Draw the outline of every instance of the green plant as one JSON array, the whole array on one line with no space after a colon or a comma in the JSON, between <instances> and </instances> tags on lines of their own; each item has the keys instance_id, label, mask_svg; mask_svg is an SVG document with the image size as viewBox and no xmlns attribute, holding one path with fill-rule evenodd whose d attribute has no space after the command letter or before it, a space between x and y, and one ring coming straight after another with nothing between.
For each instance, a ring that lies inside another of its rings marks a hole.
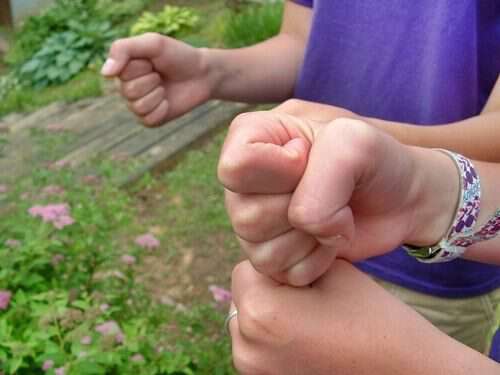
<instances>
[{"instance_id":1,"label":"green plant","mask_svg":"<svg viewBox=\"0 0 500 375\"><path fill-rule=\"evenodd\" d=\"M118 2L113 0L98 0L96 7L97 11L103 18L111 21L114 23L119 23L124 21L131 17L136 16L140 12L148 5L153 2L150 0L127 0Z\"/></svg>"},{"instance_id":2,"label":"green plant","mask_svg":"<svg viewBox=\"0 0 500 375\"><path fill-rule=\"evenodd\" d=\"M64 83L73 77L88 66L88 64L97 59L103 59L109 45L117 35L109 22L103 22L95 21L84 24L72 20L68 22L69 30L54 34L46 39L41 49L27 62L20 68L20 77L34 87L39 88Z\"/></svg>"},{"instance_id":3,"label":"green plant","mask_svg":"<svg viewBox=\"0 0 500 375\"><path fill-rule=\"evenodd\" d=\"M60 373L63 368L66 374L77 375L107 374L150 375L232 374L229 342L221 336L223 315L211 306L197 304L189 309L180 311L177 307L155 303L139 282L138 274L143 256L149 255L135 243L118 239L120 231L141 234L141 228L134 224L135 211L132 198L126 193L110 186L102 175L98 185L86 185L70 168L57 171L39 169L29 178L11 186L7 198L12 205L8 221L0 221L0 355L0 373L23 375Z\"/></svg>"},{"instance_id":4,"label":"green plant","mask_svg":"<svg viewBox=\"0 0 500 375\"><path fill-rule=\"evenodd\" d=\"M283 2L274 2L260 5L248 5L237 11L230 12L225 23L223 34L223 40L226 47L233 48L237 48L254 44L267 39L275 35L279 32L283 13Z\"/></svg>"},{"instance_id":5,"label":"green plant","mask_svg":"<svg viewBox=\"0 0 500 375\"><path fill-rule=\"evenodd\" d=\"M31 87L24 86L18 87L7 92L5 97L0 102L0 117L12 112L19 112L32 111L56 101L61 101L72 102L84 98L102 95L102 89L101 85L102 81L98 72L93 70L84 70L73 79L65 84L41 89L35 89Z\"/></svg>"},{"instance_id":6,"label":"green plant","mask_svg":"<svg viewBox=\"0 0 500 375\"><path fill-rule=\"evenodd\" d=\"M42 46L47 38L56 33L69 30L69 21L76 21L84 24L89 21L99 19L99 15L96 11L96 0L56 0L53 5L40 15L29 17L15 34L14 43L5 56L5 61L12 66L19 65L32 57Z\"/></svg>"},{"instance_id":7,"label":"green plant","mask_svg":"<svg viewBox=\"0 0 500 375\"><path fill-rule=\"evenodd\" d=\"M18 90L21 86L20 80L19 79L15 73L16 72L11 72L3 76L0 76L0 101L5 99L9 93L15 90Z\"/></svg>"},{"instance_id":8,"label":"green plant","mask_svg":"<svg viewBox=\"0 0 500 375\"><path fill-rule=\"evenodd\" d=\"M130 33L134 35L142 34L148 32L157 32L163 34L163 35L176 36L193 28L198 23L199 18L195 11L190 8L171 6L166 5L161 12L154 14L150 12L144 12L137 22L132 27Z\"/></svg>"}]
</instances>

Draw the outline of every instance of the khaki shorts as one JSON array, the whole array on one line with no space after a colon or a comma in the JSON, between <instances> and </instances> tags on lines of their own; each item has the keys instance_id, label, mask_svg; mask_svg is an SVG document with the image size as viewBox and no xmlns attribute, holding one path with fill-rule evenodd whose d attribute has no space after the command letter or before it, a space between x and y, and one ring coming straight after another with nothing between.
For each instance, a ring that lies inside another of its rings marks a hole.
<instances>
[{"instance_id":1,"label":"khaki shorts","mask_svg":"<svg viewBox=\"0 0 500 375\"><path fill-rule=\"evenodd\" d=\"M445 333L468 346L480 352L487 354L490 344L492 332L498 327L497 309L500 304L500 288L489 293L480 296L469 298L455 299L441 298L413 291L408 289L377 278L372 276L374 280L395 296L412 307L425 318Z\"/></svg>"}]
</instances>

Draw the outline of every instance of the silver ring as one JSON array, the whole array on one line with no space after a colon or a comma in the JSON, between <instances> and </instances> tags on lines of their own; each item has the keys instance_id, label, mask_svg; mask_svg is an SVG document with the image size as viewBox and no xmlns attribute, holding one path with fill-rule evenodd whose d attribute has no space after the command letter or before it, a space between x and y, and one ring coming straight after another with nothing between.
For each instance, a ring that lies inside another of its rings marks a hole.
<instances>
[{"instance_id":1,"label":"silver ring","mask_svg":"<svg viewBox=\"0 0 500 375\"><path fill-rule=\"evenodd\" d=\"M235 309L226 316L224 323L224 331L229 335L230 335L229 326L231 319L237 316L239 310Z\"/></svg>"}]
</instances>

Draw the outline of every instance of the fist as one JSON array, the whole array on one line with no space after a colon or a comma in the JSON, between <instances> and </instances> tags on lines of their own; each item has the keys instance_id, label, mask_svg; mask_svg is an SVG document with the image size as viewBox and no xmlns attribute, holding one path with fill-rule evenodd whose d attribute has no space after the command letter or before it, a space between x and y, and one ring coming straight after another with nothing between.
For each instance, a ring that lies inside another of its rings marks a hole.
<instances>
[{"instance_id":1,"label":"fist","mask_svg":"<svg viewBox=\"0 0 500 375\"><path fill-rule=\"evenodd\" d=\"M117 40L112 45L107 59L101 72L105 77L118 79L122 96L127 100L129 109L147 126L151 127L160 125L189 111L196 106L209 99L211 90L208 77L208 68L204 62L202 50L190 46L184 43L168 37L153 33L148 33L141 36Z\"/></svg>"},{"instance_id":2,"label":"fist","mask_svg":"<svg viewBox=\"0 0 500 375\"><path fill-rule=\"evenodd\" d=\"M414 175L411 154L407 148L371 126L359 120L340 118L328 123L322 123L275 112L259 112L240 116L232 123L222 151L218 171L220 181L226 188L226 206L234 229L246 254L255 269L279 282L297 286L309 285L329 269L336 256L352 261L356 261L387 252L403 242L407 238L410 225L412 205L416 200L413 194Z\"/></svg>"}]
</instances>

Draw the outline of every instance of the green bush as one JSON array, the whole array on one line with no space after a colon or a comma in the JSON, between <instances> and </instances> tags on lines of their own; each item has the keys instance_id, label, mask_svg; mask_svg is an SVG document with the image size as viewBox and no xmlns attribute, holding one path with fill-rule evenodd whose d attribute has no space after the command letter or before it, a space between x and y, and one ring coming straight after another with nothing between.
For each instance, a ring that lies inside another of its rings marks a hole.
<instances>
[{"instance_id":1,"label":"green bush","mask_svg":"<svg viewBox=\"0 0 500 375\"><path fill-rule=\"evenodd\" d=\"M10 205L9 220L0 221L0 361L0 373L21 375L48 374L60 373L63 368L68 375L120 374L127 375L155 375L232 374L229 341L222 334L223 314L209 305L197 305L187 310L179 310L174 306L156 304L140 283L142 258L150 255L132 239L144 231L134 220L138 213L132 206L132 199L125 191L111 187L104 174L106 169L115 174L119 166L101 164L99 181L88 185L71 169L53 170L39 169L28 179L11 186L6 198ZM42 142L39 146L46 149L59 134L45 135L48 143ZM33 133L37 138L45 134ZM129 259L122 260L125 253Z\"/></svg>"},{"instance_id":2,"label":"green bush","mask_svg":"<svg viewBox=\"0 0 500 375\"><path fill-rule=\"evenodd\" d=\"M46 39L52 35L61 32L70 30L69 21L75 21L84 24L99 17L96 11L96 0L56 0L54 4L40 15L30 17L26 21L15 35L15 42L6 55L5 60L8 64L14 66L23 63L32 57L36 52L40 50Z\"/></svg>"},{"instance_id":3,"label":"green bush","mask_svg":"<svg viewBox=\"0 0 500 375\"><path fill-rule=\"evenodd\" d=\"M131 17L136 16L140 12L148 5L154 0L127 0L118 2L114 0L98 0L97 5L97 12L105 19L109 20L114 23L119 23L124 21Z\"/></svg>"},{"instance_id":4,"label":"green bush","mask_svg":"<svg viewBox=\"0 0 500 375\"><path fill-rule=\"evenodd\" d=\"M199 18L195 11L189 8L170 6L165 6L163 10L158 13L144 12L137 22L133 25L130 31L131 35L137 35L149 32L156 32L170 36L177 36L182 33L191 30L199 22Z\"/></svg>"},{"instance_id":5,"label":"green bush","mask_svg":"<svg viewBox=\"0 0 500 375\"><path fill-rule=\"evenodd\" d=\"M276 35L280 29L283 12L283 2L275 2L261 5L248 5L238 10L232 11L229 15L223 29L223 41L225 46L231 48L237 48L255 44Z\"/></svg>"},{"instance_id":6,"label":"green bush","mask_svg":"<svg viewBox=\"0 0 500 375\"><path fill-rule=\"evenodd\" d=\"M103 59L110 44L117 34L112 28L111 23L104 21L92 21L85 24L72 20L68 22L69 30L54 34L47 38L39 51L35 53L33 57L20 68L20 77L31 86L37 88L64 83L73 77L88 66L88 64L97 59Z\"/></svg>"}]
</instances>

